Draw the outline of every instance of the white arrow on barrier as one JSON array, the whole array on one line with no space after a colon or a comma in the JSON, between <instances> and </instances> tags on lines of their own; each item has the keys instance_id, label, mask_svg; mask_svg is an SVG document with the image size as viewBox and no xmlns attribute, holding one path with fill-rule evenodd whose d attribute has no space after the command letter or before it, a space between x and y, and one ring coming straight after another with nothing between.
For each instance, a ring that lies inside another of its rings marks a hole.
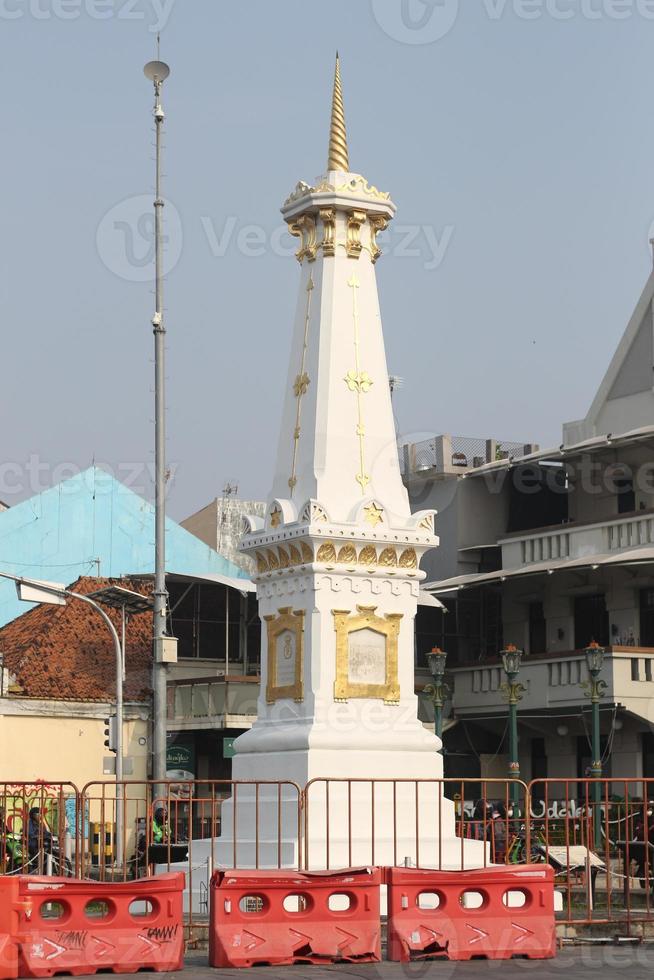
<instances>
[{"instance_id":1,"label":"white arrow on barrier","mask_svg":"<svg viewBox=\"0 0 654 980\"><path fill-rule=\"evenodd\" d=\"M97 944L98 944L97 955L102 956L116 948L115 945L102 938L95 936L90 936L91 940Z\"/></svg>"},{"instance_id":2,"label":"white arrow on barrier","mask_svg":"<svg viewBox=\"0 0 654 980\"><path fill-rule=\"evenodd\" d=\"M476 934L475 937L469 940L469 944L471 945L479 942L483 939L488 938L489 934L483 930L468 923L466 923L466 927L471 930Z\"/></svg>"},{"instance_id":3,"label":"white arrow on barrier","mask_svg":"<svg viewBox=\"0 0 654 980\"><path fill-rule=\"evenodd\" d=\"M515 941L517 944L523 941L529 936L533 936L534 932L521 926L514 922L512 924L512 928L522 934L518 936Z\"/></svg>"},{"instance_id":4,"label":"white arrow on barrier","mask_svg":"<svg viewBox=\"0 0 654 980\"><path fill-rule=\"evenodd\" d=\"M55 958L66 951L66 947L60 945L51 940L46 938L42 942L33 944L32 949L32 955L36 958L51 960ZM50 947L51 951L46 953L46 946Z\"/></svg>"}]
</instances>

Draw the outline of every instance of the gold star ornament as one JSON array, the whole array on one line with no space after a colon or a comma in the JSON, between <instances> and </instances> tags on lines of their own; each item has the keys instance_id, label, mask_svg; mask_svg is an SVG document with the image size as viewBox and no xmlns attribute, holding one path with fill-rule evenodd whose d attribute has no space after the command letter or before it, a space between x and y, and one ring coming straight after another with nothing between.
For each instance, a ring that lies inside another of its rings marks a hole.
<instances>
[{"instance_id":1,"label":"gold star ornament","mask_svg":"<svg viewBox=\"0 0 654 980\"><path fill-rule=\"evenodd\" d=\"M364 509L365 519L374 529L379 524L383 522L383 509L379 507L374 502Z\"/></svg>"}]
</instances>

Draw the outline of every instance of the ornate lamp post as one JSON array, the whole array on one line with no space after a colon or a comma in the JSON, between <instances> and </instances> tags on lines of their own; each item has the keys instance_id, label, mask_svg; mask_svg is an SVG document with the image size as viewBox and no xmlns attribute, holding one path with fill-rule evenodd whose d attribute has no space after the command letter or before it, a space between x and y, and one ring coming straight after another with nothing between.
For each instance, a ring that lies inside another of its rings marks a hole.
<instances>
[{"instance_id":1,"label":"ornate lamp post","mask_svg":"<svg viewBox=\"0 0 654 980\"><path fill-rule=\"evenodd\" d=\"M602 776L601 743L600 730L600 702L607 688L606 682L598 678L603 666L605 651L598 643L592 641L584 651L590 680L582 684L586 691L586 696L590 698L592 709L592 742L591 746L592 758L590 769L591 776L595 781L592 787L594 840L596 850L601 849L602 844L601 821L601 785L599 781Z\"/></svg>"},{"instance_id":2,"label":"ornate lamp post","mask_svg":"<svg viewBox=\"0 0 654 980\"><path fill-rule=\"evenodd\" d=\"M518 749L517 716L517 706L525 691L524 687L517 679L520 669L523 652L514 645L510 643L501 653L503 668L507 678L507 682L502 689L508 701L509 707L509 757L508 776L510 780L520 779L520 771ZM512 783L510 792L513 803L517 806L519 799L519 788L516 783Z\"/></svg>"},{"instance_id":3,"label":"ornate lamp post","mask_svg":"<svg viewBox=\"0 0 654 980\"><path fill-rule=\"evenodd\" d=\"M433 684L426 685L422 691L430 698L434 706L435 732L438 738L442 740L442 715L444 702L449 692L449 687L444 682L444 677L447 654L438 648L434 648L427 656L429 668L434 680Z\"/></svg>"}]
</instances>

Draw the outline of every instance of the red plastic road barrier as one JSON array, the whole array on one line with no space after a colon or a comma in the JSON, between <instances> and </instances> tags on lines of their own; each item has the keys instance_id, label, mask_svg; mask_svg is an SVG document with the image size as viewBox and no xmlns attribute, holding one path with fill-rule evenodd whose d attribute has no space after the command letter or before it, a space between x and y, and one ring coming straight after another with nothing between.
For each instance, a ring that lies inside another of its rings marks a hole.
<instances>
[{"instance_id":1,"label":"red plastic road barrier","mask_svg":"<svg viewBox=\"0 0 654 980\"><path fill-rule=\"evenodd\" d=\"M0 876L0 980L15 980L18 976L18 945L16 939L16 934L18 930L18 915L21 910L28 912L31 906L29 901L21 900L19 890L19 882L17 878L12 876Z\"/></svg>"},{"instance_id":2,"label":"red plastic road barrier","mask_svg":"<svg viewBox=\"0 0 654 980\"><path fill-rule=\"evenodd\" d=\"M75 976L95 973L99 970L130 974L140 969L171 971L183 968L184 937L183 932L183 894L185 879L184 873L172 873L133 881L114 883L86 881L67 878L22 876L18 878L20 896L31 901L31 909L20 911L16 937L19 949L18 962L19 977L49 977L65 971Z\"/></svg>"},{"instance_id":3,"label":"red plastic road barrier","mask_svg":"<svg viewBox=\"0 0 654 980\"><path fill-rule=\"evenodd\" d=\"M212 967L248 967L261 964L288 965L299 963L325 964L339 962L379 962L381 957L380 936L380 871L376 868L360 868L334 872L316 873L285 871L218 871L212 876L210 894L209 962Z\"/></svg>"},{"instance_id":4,"label":"red plastic road barrier","mask_svg":"<svg viewBox=\"0 0 654 980\"><path fill-rule=\"evenodd\" d=\"M442 958L453 960L468 960L473 958L508 959L514 956L538 959L555 957L556 949L554 910L554 872L551 866L538 864L515 867L492 867L471 871L442 871L400 868L388 868L388 960L405 962L421 959Z\"/></svg>"}]
</instances>

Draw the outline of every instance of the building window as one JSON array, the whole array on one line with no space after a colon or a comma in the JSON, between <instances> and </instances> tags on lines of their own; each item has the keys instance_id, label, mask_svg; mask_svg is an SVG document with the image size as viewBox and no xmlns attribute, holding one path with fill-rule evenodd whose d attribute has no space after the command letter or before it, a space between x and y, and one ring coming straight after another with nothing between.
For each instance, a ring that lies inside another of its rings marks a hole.
<instances>
[{"instance_id":1,"label":"building window","mask_svg":"<svg viewBox=\"0 0 654 980\"><path fill-rule=\"evenodd\" d=\"M242 657L240 641L239 596L225 586L201 583L169 582L172 634L178 637L178 655L180 659L193 658L212 660L225 660L227 650L229 662L241 661Z\"/></svg>"},{"instance_id":2,"label":"building window","mask_svg":"<svg viewBox=\"0 0 654 980\"><path fill-rule=\"evenodd\" d=\"M529 653L533 654L546 653L546 622L544 612L543 603L539 601L529 603Z\"/></svg>"},{"instance_id":3,"label":"building window","mask_svg":"<svg viewBox=\"0 0 654 980\"><path fill-rule=\"evenodd\" d=\"M604 594L597 595L576 596L574 602L575 649L580 650L585 648L593 640L603 646L609 646L609 619Z\"/></svg>"},{"instance_id":4,"label":"building window","mask_svg":"<svg viewBox=\"0 0 654 980\"><path fill-rule=\"evenodd\" d=\"M643 778L648 779L654 778L654 736L651 732L641 733L642 761L642 772Z\"/></svg>"},{"instance_id":5,"label":"building window","mask_svg":"<svg viewBox=\"0 0 654 980\"><path fill-rule=\"evenodd\" d=\"M654 589L644 589L640 591L640 645L648 647L654 647Z\"/></svg>"},{"instance_id":6,"label":"building window","mask_svg":"<svg viewBox=\"0 0 654 980\"><path fill-rule=\"evenodd\" d=\"M632 477L621 477L614 480L617 493L618 503L618 514L630 513L636 510L636 501Z\"/></svg>"},{"instance_id":7,"label":"building window","mask_svg":"<svg viewBox=\"0 0 654 980\"><path fill-rule=\"evenodd\" d=\"M451 656L451 663L465 664L488 660L496 660L503 645L501 593L496 588L464 590L456 599L446 602L450 611L443 619L444 629L444 647Z\"/></svg>"}]
</instances>

